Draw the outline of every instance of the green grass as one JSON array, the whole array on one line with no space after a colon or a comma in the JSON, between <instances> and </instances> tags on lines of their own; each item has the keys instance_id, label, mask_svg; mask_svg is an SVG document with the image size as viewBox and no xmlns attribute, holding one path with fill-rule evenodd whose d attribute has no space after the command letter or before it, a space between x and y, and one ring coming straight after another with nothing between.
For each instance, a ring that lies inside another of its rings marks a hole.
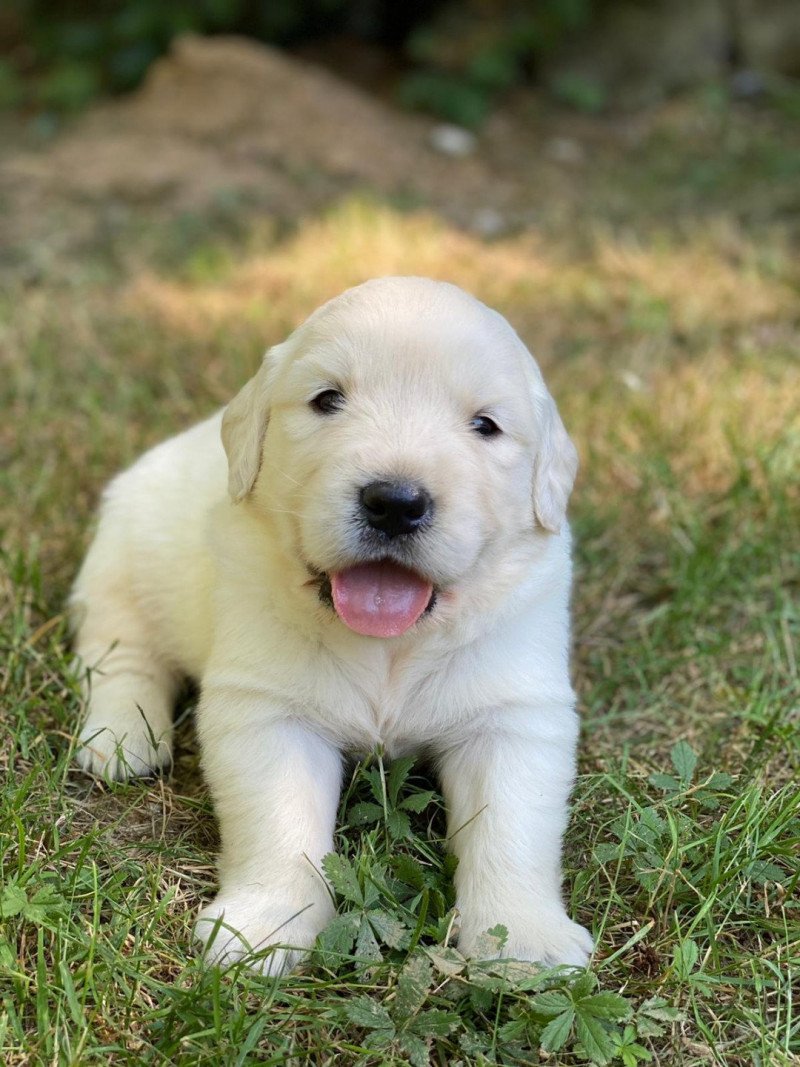
<instances>
[{"instance_id":1,"label":"green grass","mask_svg":"<svg viewBox=\"0 0 800 1067\"><path fill-rule=\"evenodd\" d=\"M464 1064L595 1063L780 1067L800 1062L800 791L798 636L800 629L800 336L798 259L784 232L750 214L753 193L726 171L731 213L705 220L678 214L628 231L602 217L577 239L572 219L544 218L543 227L487 246L432 217L359 200L283 229L240 221L201 240L181 222L114 250L93 245L30 282L13 275L0 299L0 345L3 351L0 500L3 547L0 598L0 1059L5 1064ZM222 404L255 365L260 351L331 293L370 274L409 270L450 277L501 308L534 345L581 451L583 468L572 509L576 537L575 670L585 729L564 873L570 913L593 930L599 946L590 973L541 972L528 965L467 962L451 947L452 867L444 849L441 799L425 767L372 759L354 771L342 798L336 859L327 862L340 913L303 971L279 981L203 968L191 945L192 917L214 891L215 823L199 769L189 698L181 712L175 769L166 781L107 786L86 780L70 761L80 701L71 677L62 602L90 533L92 511L104 480L148 445ZM698 196L696 170L666 157L660 139L629 185L586 187L590 203L613 199L615 219L671 167L670 207ZM766 150L760 133L752 168Z\"/></svg>"}]
</instances>

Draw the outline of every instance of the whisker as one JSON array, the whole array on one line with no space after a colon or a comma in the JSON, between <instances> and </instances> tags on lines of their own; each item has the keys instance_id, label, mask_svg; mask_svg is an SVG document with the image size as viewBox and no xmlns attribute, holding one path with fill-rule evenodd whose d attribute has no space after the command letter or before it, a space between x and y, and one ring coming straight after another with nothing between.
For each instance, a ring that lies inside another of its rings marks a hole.
<instances>
[{"instance_id":1,"label":"whisker","mask_svg":"<svg viewBox=\"0 0 800 1067\"><path fill-rule=\"evenodd\" d=\"M302 483L298 480L293 477L286 472L274 466L272 469L278 474L279 474L295 485L299 487Z\"/></svg>"},{"instance_id":2,"label":"whisker","mask_svg":"<svg viewBox=\"0 0 800 1067\"><path fill-rule=\"evenodd\" d=\"M306 517L305 513L303 512L290 509L284 509L268 506L264 509L271 514L277 515L280 514L293 516L302 519Z\"/></svg>"}]
</instances>

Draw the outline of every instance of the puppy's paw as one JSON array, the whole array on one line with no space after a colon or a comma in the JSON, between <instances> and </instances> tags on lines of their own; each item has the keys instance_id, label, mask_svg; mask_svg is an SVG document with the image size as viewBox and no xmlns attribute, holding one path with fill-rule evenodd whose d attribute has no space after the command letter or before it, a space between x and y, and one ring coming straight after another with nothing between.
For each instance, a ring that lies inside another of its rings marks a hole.
<instances>
[{"instance_id":1,"label":"puppy's paw","mask_svg":"<svg viewBox=\"0 0 800 1067\"><path fill-rule=\"evenodd\" d=\"M232 889L218 895L214 901L199 913L194 936L202 943L204 957L211 963L224 968L244 960L249 969L267 976L279 976L292 970L312 947L318 935L333 915L333 908L329 900L293 901L267 890L258 892L248 889L240 891Z\"/></svg>"},{"instance_id":2,"label":"puppy's paw","mask_svg":"<svg viewBox=\"0 0 800 1067\"><path fill-rule=\"evenodd\" d=\"M555 910L504 922L502 918L480 919L467 914L463 917L458 938L458 948L466 956L475 956L483 934L499 922L508 929L508 938L500 953L503 957L540 963L547 967L565 964L580 967L586 966L594 948L593 939L587 930L570 919L563 910Z\"/></svg>"},{"instance_id":3,"label":"puppy's paw","mask_svg":"<svg viewBox=\"0 0 800 1067\"><path fill-rule=\"evenodd\" d=\"M126 727L116 721L112 727L90 716L79 734L80 746L76 753L77 762L86 773L109 780L125 781L135 777L147 777L158 773L170 766L172 759L171 739L167 736L156 737L141 718L137 721L132 718Z\"/></svg>"}]
</instances>

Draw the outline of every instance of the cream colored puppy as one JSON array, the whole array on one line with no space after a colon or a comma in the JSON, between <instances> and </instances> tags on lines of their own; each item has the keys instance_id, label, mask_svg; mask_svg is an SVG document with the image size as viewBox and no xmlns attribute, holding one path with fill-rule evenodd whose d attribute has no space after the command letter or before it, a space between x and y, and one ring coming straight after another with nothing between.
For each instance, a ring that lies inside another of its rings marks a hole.
<instances>
[{"instance_id":1,"label":"cream colored puppy","mask_svg":"<svg viewBox=\"0 0 800 1067\"><path fill-rule=\"evenodd\" d=\"M436 760L448 809L462 952L472 954L481 933L499 922L508 928L507 955L549 963L585 964L592 947L590 935L567 917L560 896L560 854L574 772L578 726L568 671L570 541L565 512L578 460L535 362L505 319L452 285L418 278L385 278L366 283L329 302L265 356L262 366L222 413L153 449L111 483L105 496L98 532L74 587L76 649L87 670L88 709L79 759L88 772L116 777L148 773L170 761L172 700L183 675L201 680L198 721L203 763L221 826L220 891L200 915L197 930L212 960L229 961L277 944L253 965L272 974L291 967L334 914L320 860L331 850L344 753L367 753L380 743L392 755L420 752Z\"/></svg>"}]
</instances>

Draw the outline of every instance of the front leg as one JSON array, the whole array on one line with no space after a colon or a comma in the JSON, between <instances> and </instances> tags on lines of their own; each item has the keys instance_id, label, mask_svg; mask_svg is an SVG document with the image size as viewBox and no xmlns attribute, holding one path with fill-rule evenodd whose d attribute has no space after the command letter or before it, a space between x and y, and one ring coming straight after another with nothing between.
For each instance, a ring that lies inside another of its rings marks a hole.
<instances>
[{"instance_id":1,"label":"front leg","mask_svg":"<svg viewBox=\"0 0 800 1067\"><path fill-rule=\"evenodd\" d=\"M341 781L341 756L336 748L297 721L272 718L253 695L220 690L204 695L199 717L205 773L210 785L221 833L220 888L216 899L200 913L195 934L205 943L206 958L225 965L275 945L274 951L251 962L253 968L265 974L277 975L293 968L335 912L327 885L319 873L322 857L333 850L333 831Z\"/></svg>"},{"instance_id":2,"label":"front leg","mask_svg":"<svg viewBox=\"0 0 800 1067\"><path fill-rule=\"evenodd\" d=\"M564 707L497 712L465 741L442 753L440 760L442 784L448 811L448 828L452 847L459 859L455 880L460 921L459 948L467 955L474 955L479 935L500 922L509 932L503 954L513 958L538 961L548 965L562 964L585 965L594 945L588 931L569 920L561 900L561 846L568 815L568 799L574 781L577 717L569 706Z\"/></svg>"}]
</instances>

